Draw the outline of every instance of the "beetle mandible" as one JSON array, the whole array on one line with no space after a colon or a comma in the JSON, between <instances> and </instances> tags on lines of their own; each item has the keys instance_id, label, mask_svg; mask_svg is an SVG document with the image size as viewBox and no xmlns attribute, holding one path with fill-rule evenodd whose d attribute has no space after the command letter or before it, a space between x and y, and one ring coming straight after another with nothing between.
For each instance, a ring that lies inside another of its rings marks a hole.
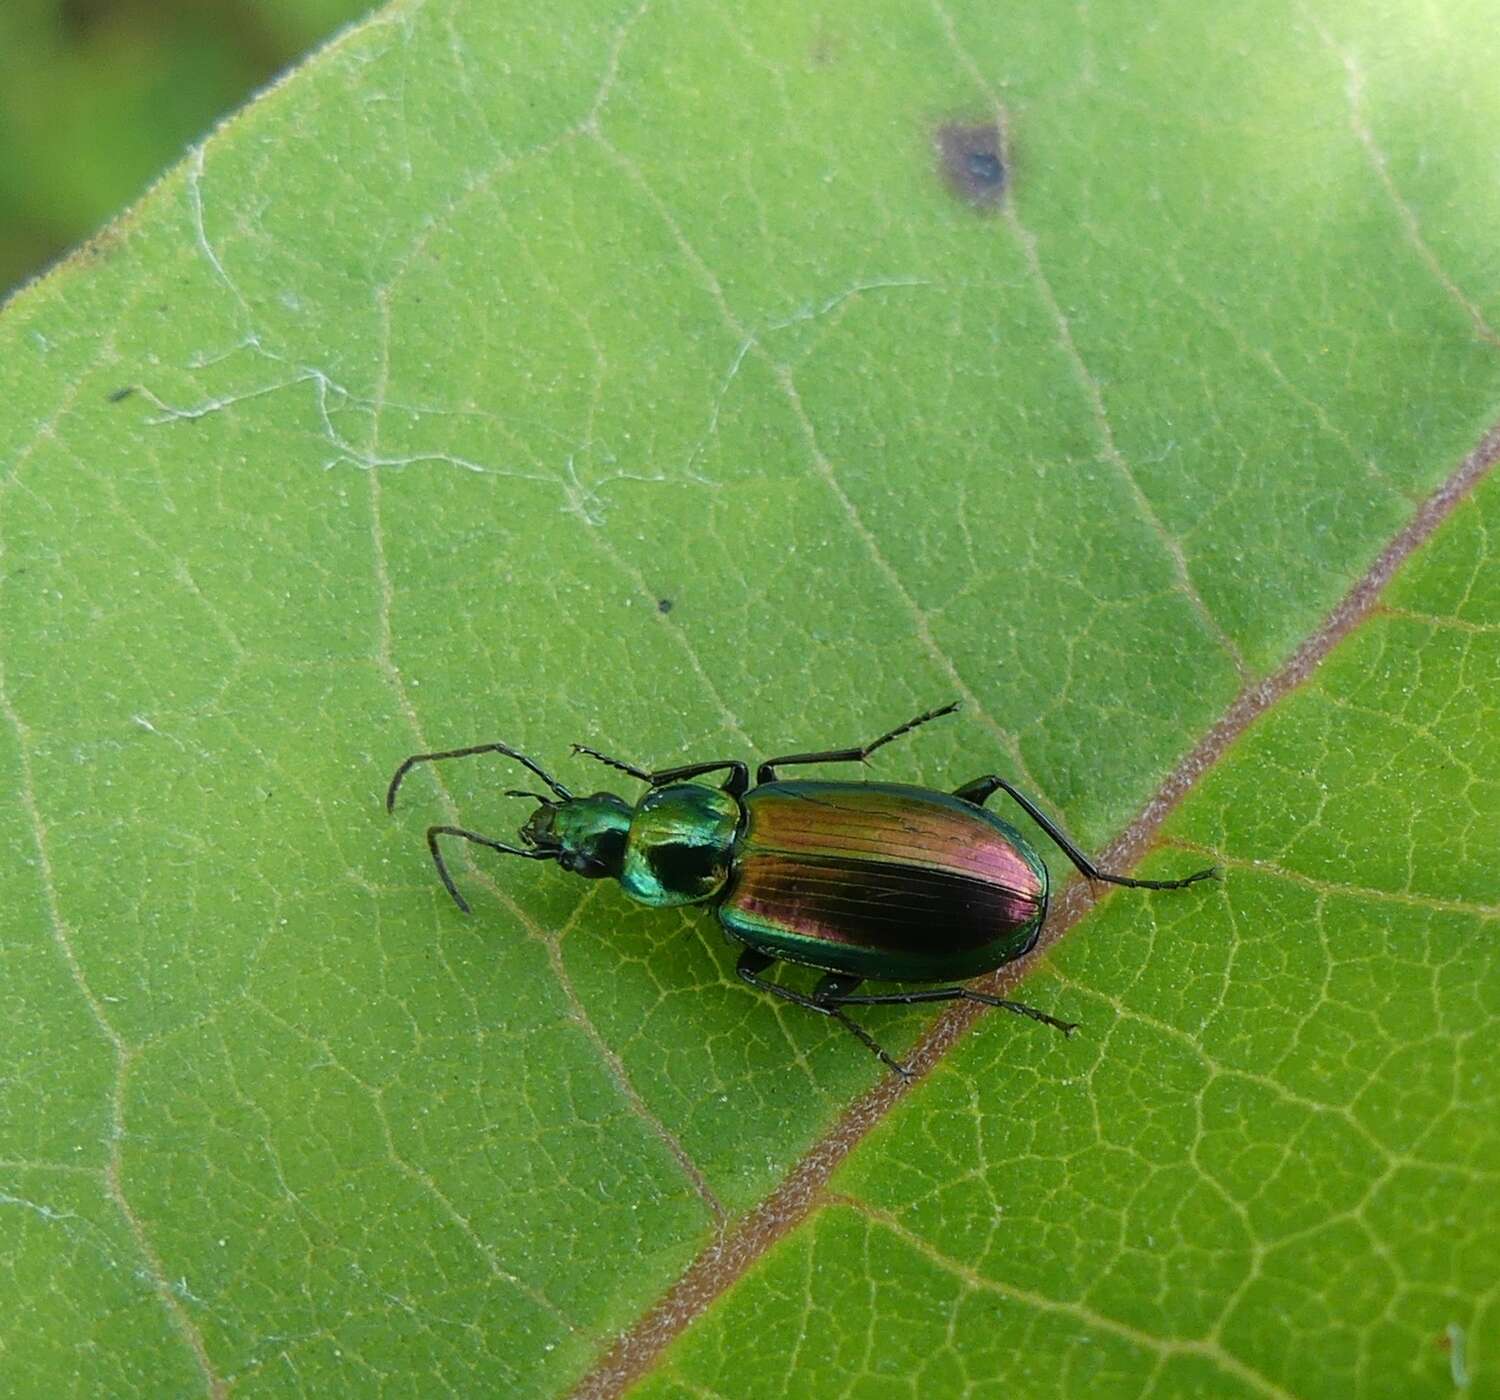
<instances>
[{"instance_id":1,"label":"beetle mandible","mask_svg":"<svg viewBox=\"0 0 1500 1400\"><path fill-rule=\"evenodd\" d=\"M390 812L404 777L418 763L488 754L510 757L539 778L552 795L508 789L539 804L520 828L518 847L459 826L433 825L425 836L441 881L462 912L470 909L446 867L438 838L455 837L503 854L550 861L583 878L615 878L629 897L651 908L703 904L713 908L728 937L744 945L736 969L744 983L838 1021L896 1073L910 1073L843 1009L855 1005L914 1004L962 999L1024 1015L1070 1035L1076 1026L1021 1003L954 984L886 994L860 993L865 980L959 983L1019 959L1035 946L1047 912L1048 868L1018 830L983 805L997 790L1009 796L1089 880L1154 890L1182 888L1217 874L1212 867L1175 880L1137 879L1100 870L1031 799L1003 778L987 774L949 793L899 783L780 779L776 769L818 763L863 762L880 747L960 707L956 701L920 715L860 747L783 755L758 764L753 788L744 760L719 760L648 771L576 743L572 748L646 784L649 791L634 805L608 791L577 797L531 758L500 742L410 756L396 769L385 798ZM763 974L783 960L824 972L810 996L770 980ZM690 781L718 771L728 774L718 787Z\"/></svg>"}]
</instances>

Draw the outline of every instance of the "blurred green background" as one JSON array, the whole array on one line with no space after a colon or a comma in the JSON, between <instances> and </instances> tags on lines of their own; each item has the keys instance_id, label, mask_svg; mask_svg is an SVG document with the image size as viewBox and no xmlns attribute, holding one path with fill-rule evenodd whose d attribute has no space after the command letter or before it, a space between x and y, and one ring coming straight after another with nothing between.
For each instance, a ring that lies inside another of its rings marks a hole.
<instances>
[{"instance_id":1,"label":"blurred green background","mask_svg":"<svg viewBox=\"0 0 1500 1400\"><path fill-rule=\"evenodd\" d=\"M213 124L335 30L372 8L373 0L0 0L0 300L88 235L135 198Z\"/></svg>"}]
</instances>

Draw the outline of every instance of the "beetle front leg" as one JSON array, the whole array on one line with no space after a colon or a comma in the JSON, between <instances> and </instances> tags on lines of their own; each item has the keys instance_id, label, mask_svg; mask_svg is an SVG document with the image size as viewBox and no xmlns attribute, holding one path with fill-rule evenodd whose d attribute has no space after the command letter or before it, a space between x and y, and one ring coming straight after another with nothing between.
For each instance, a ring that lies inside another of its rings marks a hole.
<instances>
[{"instance_id":1,"label":"beetle front leg","mask_svg":"<svg viewBox=\"0 0 1500 1400\"><path fill-rule=\"evenodd\" d=\"M982 807L995 791L1003 791L1015 801L1050 838L1086 878L1127 887L1161 890L1182 888L1205 879L1218 878L1217 868L1211 867L1176 880L1146 880L1101 871L1032 800L1006 780L990 774L955 790L954 796Z\"/></svg>"},{"instance_id":2,"label":"beetle front leg","mask_svg":"<svg viewBox=\"0 0 1500 1400\"><path fill-rule=\"evenodd\" d=\"M750 986L838 1021L888 1067L907 1081L913 1077L908 1069L889 1055L871 1035L833 1004L825 1004L765 978L759 974L775 964L775 958L751 948L746 948L741 954L736 970L739 977Z\"/></svg>"}]
</instances>

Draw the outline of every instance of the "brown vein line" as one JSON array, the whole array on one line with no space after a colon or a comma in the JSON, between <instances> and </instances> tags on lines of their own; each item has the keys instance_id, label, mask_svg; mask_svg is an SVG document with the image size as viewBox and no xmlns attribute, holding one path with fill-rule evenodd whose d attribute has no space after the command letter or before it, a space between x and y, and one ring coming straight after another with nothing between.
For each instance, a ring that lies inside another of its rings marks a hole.
<instances>
[{"instance_id":1,"label":"brown vein line","mask_svg":"<svg viewBox=\"0 0 1500 1400\"><path fill-rule=\"evenodd\" d=\"M620 1395L648 1371L670 1343L784 1236L827 1201L826 1186L834 1171L913 1086L889 1075L851 1105L830 1130L791 1169L780 1185L726 1235L714 1239L628 1332L622 1333L572 1392L574 1400L603 1400ZM1379 596L1401 565L1423 544L1500 459L1500 426L1498 422L1427 500L1282 667L1270 677L1246 686L1220 719L1174 769L1121 835L1101 854L1100 865L1117 870L1129 870L1152 845L1165 818L1258 717L1306 681L1336 645L1377 606ZM977 985L1002 994L1035 968L1048 951L1092 906L1095 898L1084 881L1075 881L1062 893L1035 952ZM916 1082L937 1066L983 1011L978 1005L961 1001L935 1018L907 1061Z\"/></svg>"}]
</instances>

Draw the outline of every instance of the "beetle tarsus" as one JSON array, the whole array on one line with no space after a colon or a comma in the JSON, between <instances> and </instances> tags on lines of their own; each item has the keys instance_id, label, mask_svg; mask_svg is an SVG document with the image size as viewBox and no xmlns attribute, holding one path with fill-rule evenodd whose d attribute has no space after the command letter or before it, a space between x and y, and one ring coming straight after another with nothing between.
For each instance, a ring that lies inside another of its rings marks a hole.
<instances>
[{"instance_id":1,"label":"beetle tarsus","mask_svg":"<svg viewBox=\"0 0 1500 1400\"><path fill-rule=\"evenodd\" d=\"M907 992L861 994L841 989L835 982L836 975L832 974L822 984L822 996L815 993L814 1004L820 1009L832 1010L843 1005L913 1005L955 1000L966 1000L1018 1014L1050 1026L1070 1037L1080 1024L1063 1021L1024 1003L1005 999L965 987L924 988Z\"/></svg>"},{"instance_id":2,"label":"beetle tarsus","mask_svg":"<svg viewBox=\"0 0 1500 1400\"><path fill-rule=\"evenodd\" d=\"M880 1061L904 1080L910 1082L914 1077L911 1071L902 1063L893 1058L875 1039L871 1034L835 1006L822 1006L812 1002L812 1008L831 1017L839 1022L869 1049Z\"/></svg>"},{"instance_id":3,"label":"beetle tarsus","mask_svg":"<svg viewBox=\"0 0 1500 1400\"><path fill-rule=\"evenodd\" d=\"M1081 1023L1068 1022L1052 1016L1026 1004L966 990L966 999L1021 1015L1050 1026L1059 1031L1067 1038L1071 1038Z\"/></svg>"},{"instance_id":4,"label":"beetle tarsus","mask_svg":"<svg viewBox=\"0 0 1500 1400\"><path fill-rule=\"evenodd\" d=\"M1114 875L1096 870L1090 879L1129 887L1156 890L1171 890L1185 888L1200 881L1220 878L1220 873L1217 867L1210 867L1178 879L1160 880L1139 879Z\"/></svg>"},{"instance_id":5,"label":"beetle tarsus","mask_svg":"<svg viewBox=\"0 0 1500 1400\"><path fill-rule=\"evenodd\" d=\"M740 760L718 760L677 766L663 770L648 771L605 755L589 746L574 743L572 747L573 752L588 756L646 783L653 788L686 781L716 771L727 770L728 776L722 785L723 790L738 798L748 790L748 765Z\"/></svg>"}]
</instances>

